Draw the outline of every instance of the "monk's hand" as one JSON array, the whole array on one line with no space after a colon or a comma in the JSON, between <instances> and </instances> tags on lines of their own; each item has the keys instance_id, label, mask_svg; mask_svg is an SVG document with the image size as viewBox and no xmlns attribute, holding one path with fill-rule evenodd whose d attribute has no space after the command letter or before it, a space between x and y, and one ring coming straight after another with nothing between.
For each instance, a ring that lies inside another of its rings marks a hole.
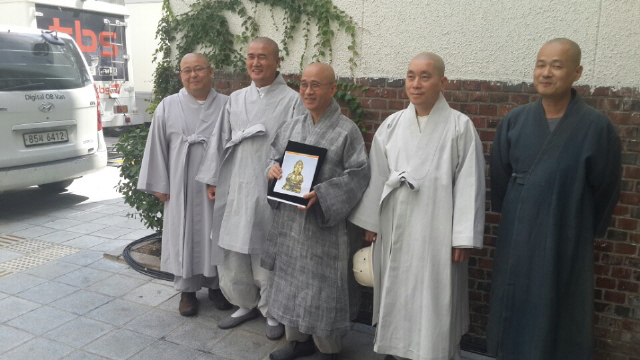
<instances>
[{"instance_id":1,"label":"monk's hand","mask_svg":"<svg viewBox=\"0 0 640 360\"><path fill-rule=\"evenodd\" d=\"M282 176L282 170L279 164L275 164L270 168L268 172L268 176L269 180L280 179Z\"/></svg>"},{"instance_id":2,"label":"monk's hand","mask_svg":"<svg viewBox=\"0 0 640 360\"><path fill-rule=\"evenodd\" d=\"M368 230L365 230L365 240L368 242L375 242L376 240L377 234L378 233L374 232Z\"/></svg>"},{"instance_id":3,"label":"monk's hand","mask_svg":"<svg viewBox=\"0 0 640 360\"><path fill-rule=\"evenodd\" d=\"M216 186L208 185L207 186L207 190L206 188L207 196L210 199L208 200L214 201L216 196Z\"/></svg>"},{"instance_id":4,"label":"monk's hand","mask_svg":"<svg viewBox=\"0 0 640 360\"><path fill-rule=\"evenodd\" d=\"M304 195L303 194L303 199L309 199L309 201L306 207L298 207L299 209L304 210L308 210L313 204L317 202L317 196L315 190L314 190L310 192Z\"/></svg>"},{"instance_id":5,"label":"monk's hand","mask_svg":"<svg viewBox=\"0 0 640 360\"><path fill-rule=\"evenodd\" d=\"M170 197L170 195L168 194L156 192L154 194L160 201L164 202L169 201Z\"/></svg>"},{"instance_id":6,"label":"monk's hand","mask_svg":"<svg viewBox=\"0 0 640 360\"><path fill-rule=\"evenodd\" d=\"M452 262L457 263L463 263L467 261L468 261L472 248L452 248Z\"/></svg>"}]
</instances>

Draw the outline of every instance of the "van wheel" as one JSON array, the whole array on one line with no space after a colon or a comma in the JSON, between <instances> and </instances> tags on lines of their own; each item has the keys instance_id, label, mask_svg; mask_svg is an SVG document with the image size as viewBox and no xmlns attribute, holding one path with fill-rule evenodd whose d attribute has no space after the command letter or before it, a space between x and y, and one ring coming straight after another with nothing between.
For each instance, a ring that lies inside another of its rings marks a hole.
<instances>
[{"instance_id":1,"label":"van wheel","mask_svg":"<svg viewBox=\"0 0 640 360\"><path fill-rule=\"evenodd\" d=\"M38 185L38 187L42 189L43 190L50 192L59 192L63 191L69 186L70 186L74 179L68 179L70 180L66 180L50 183Z\"/></svg>"}]
</instances>

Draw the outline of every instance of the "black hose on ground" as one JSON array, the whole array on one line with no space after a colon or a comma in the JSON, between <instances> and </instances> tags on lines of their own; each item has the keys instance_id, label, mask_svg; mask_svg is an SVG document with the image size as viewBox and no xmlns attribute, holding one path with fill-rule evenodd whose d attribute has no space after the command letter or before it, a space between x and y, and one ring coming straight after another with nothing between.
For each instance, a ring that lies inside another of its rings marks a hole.
<instances>
[{"instance_id":1,"label":"black hose on ground","mask_svg":"<svg viewBox=\"0 0 640 360\"><path fill-rule=\"evenodd\" d=\"M144 243L148 243L157 242L161 241L161 234L152 234L139 239L134 241L125 247L123 251L122 255L127 264L133 269L138 272L156 279L164 280L174 282L174 275L170 273L158 270L150 269L144 266L139 263L131 256L130 252L136 247Z\"/></svg>"}]
</instances>

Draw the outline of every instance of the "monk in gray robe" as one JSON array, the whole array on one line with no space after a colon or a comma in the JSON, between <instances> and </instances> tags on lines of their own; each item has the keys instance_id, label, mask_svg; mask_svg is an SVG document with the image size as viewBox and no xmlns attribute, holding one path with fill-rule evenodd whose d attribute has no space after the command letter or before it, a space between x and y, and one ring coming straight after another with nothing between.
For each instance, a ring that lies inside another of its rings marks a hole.
<instances>
[{"instance_id":1,"label":"monk in gray robe","mask_svg":"<svg viewBox=\"0 0 640 360\"><path fill-rule=\"evenodd\" d=\"M181 316L191 316L197 314L198 302L195 293L204 286L209 288L209 296L216 308L224 310L231 307L219 289L217 265L222 250L209 239L213 209L213 203L207 199L204 185L196 181L195 177L204 156L211 135L228 98L212 89L213 69L204 55L192 53L184 56L180 64L180 75L184 87L176 94L169 96L161 101L155 111L148 137L137 186L140 190L154 194L164 203L161 264L161 270L174 274L174 285L176 290L182 292L179 308Z\"/></svg>"},{"instance_id":2,"label":"monk in gray robe","mask_svg":"<svg viewBox=\"0 0 640 360\"><path fill-rule=\"evenodd\" d=\"M349 119L341 114L340 107L333 99L336 89L334 70L329 65L316 63L307 66L302 75L300 85L300 96L308 112L285 124L278 133L272 144L271 165L268 171L268 178L273 181L283 176L280 164L286 145L290 140L328 149L327 154L318 176L317 183L303 198L310 199L306 209L283 203L274 203L274 216L262 259L262 265L273 272L273 281L269 295L269 315L285 325L288 344L270 354L271 360L287 360L310 355L315 352L314 343L326 358L336 358L341 349L342 339L350 327L348 278L351 271L349 264L350 252L346 218L359 200L367 186L370 174L363 139L359 128Z\"/></svg>"},{"instance_id":3,"label":"monk in gray robe","mask_svg":"<svg viewBox=\"0 0 640 360\"><path fill-rule=\"evenodd\" d=\"M373 320L377 325L374 350L393 359L439 360L460 359L459 343L469 324L467 262L471 248L482 248L484 227L485 189L485 164L481 142L471 120L463 114L450 108L441 92L446 84L444 61L437 55L432 53L420 53L409 64L404 87L410 102L409 107L389 116L377 130L370 150L371 178L369 186L362 199L350 217L350 221L367 230L364 235L368 241L374 241L374 309Z\"/></svg>"},{"instance_id":4,"label":"monk in gray robe","mask_svg":"<svg viewBox=\"0 0 640 360\"><path fill-rule=\"evenodd\" d=\"M491 153L491 193L492 209L501 213L493 267L490 310L487 336L489 352L499 359L535 360L593 359L594 237L604 236L619 196L621 183L621 142L614 127L604 114L587 105L571 86L582 74L580 46L571 40L560 38L545 43L539 51L533 74L533 83L540 97L537 101L514 109L502 120L497 130Z\"/></svg>"},{"instance_id":5,"label":"monk in gray robe","mask_svg":"<svg viewBox=\"0 0 640 360\"><path fill-rule=\"evenodd\" d=\"M215 199L211 237L214 243L225 249L223 256L215 261L222 260L221 289L230 302L240 308L231 316L218 322L219 328L228 329L267 313L267 297L269 272L260 267L260 259L271 220L271 210L267 202L267 180L265 176L265 167L270 151L270 145L279 128L303 109L297 93L289 88L281 75L277 72L280 62L278 45L269 38L255 38L249 46L246 63L248 73L252 80L251 85L232 93L212 136L209 148L196 180L208 184L209 199ZM267 318L267 338L278 339L284 335L284 327L272 318Z\"/></svg>"}]
</instances>

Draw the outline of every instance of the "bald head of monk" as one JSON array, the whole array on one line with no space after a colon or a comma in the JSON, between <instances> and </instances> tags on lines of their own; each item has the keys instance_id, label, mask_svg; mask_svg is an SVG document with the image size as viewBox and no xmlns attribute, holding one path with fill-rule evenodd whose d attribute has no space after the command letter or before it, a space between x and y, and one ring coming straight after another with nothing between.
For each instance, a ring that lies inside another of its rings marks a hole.
<instances>
[{"instance_id":1,"label":"bald head of monk","mask_svg":"<svg viewBox=\"0 0 640 360\"><path fill-rule=\"evenodd\" d=\"M277 43L271 39L266 37L257 37L249 45L247 51L246 65L249 76L258 88L271 85L277 76L277 70L280 65L279 48Z\"/></svg>"},{"instance_id":2,"label":"bald head of monk","mask_svg":"<svg viewBox=\"0 0 640 360\"><path fill-rule=\"evenodd\" d=\"M445 67L443 59L435 53L428 52L424 52L415 56L409 64L405 81L405 90L410 101L415 106L417 116L424 116L429 115L433 107L439 98L441 91L443 91L447 83L447 79L444 75L445 71Z\"/></svg>"},{"instance_id":3,"label":"bald head of monk","mask_svg":"<svg viewBox=\"0 0 640 360\"><path fill-rule=\"evenodd\" d=\"M333 69L330 65L322 63L312 63L304 69L300 82L300 95L305 107L310 111L315 124L331 104L333 97L337 90L335 78L335 73Z\"/></svg>"},{"instance_id":4,"label":"bald head of monk","mask_svg":"<svg viewBox=\"0 0 640 360\"><path fill-rule=\"evenodd\" d=\"M213 79L214 71L205 55L198 53L189 53L184 55L180 63L180 74L181 80L186 91L196 99L202 101L207 99L213 84Z\"/></svg>"},{"instance_id":5,"label":"bald head of monk","mask_svg":"<svg viewBox=\"0 0 640 360\"><path fill-rule=\"evenodd\" d=\"M543 98L543 102L556 101L563 103L568 103L571 97L571 89L574 82L578 80L581 76L583 69L580 64L581 58L581 51L579 46L574 42L565 38L556 38L545 43L539 50L536 61L534 71L534 86L539 94Z\"/></svg>"}]
</instances>

